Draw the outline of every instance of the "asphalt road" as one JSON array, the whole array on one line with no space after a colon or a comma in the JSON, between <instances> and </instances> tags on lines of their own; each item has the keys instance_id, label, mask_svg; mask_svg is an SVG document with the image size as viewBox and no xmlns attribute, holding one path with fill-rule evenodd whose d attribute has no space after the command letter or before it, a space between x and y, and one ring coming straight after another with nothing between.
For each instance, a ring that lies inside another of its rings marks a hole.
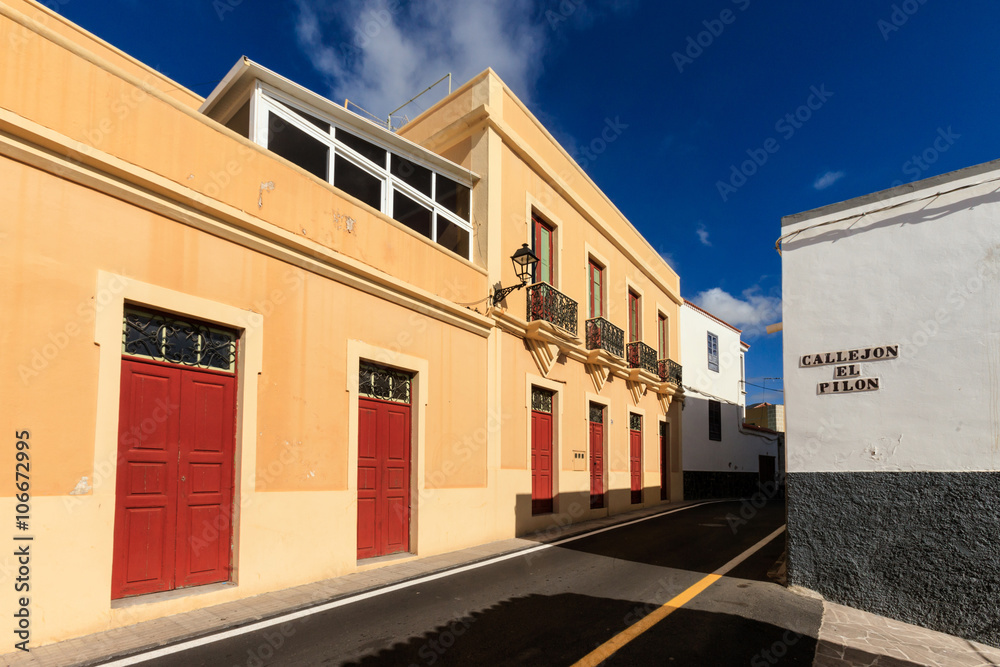
<instances>
[{"instance_id":1,"label":"asphalt road","mask_svg":"<svg viewBox=\"0 0 1000 667\"><path fill-rule=\"evenodd\" d=\"M607 531L553 547L358 601L259 631L232 637L141 664L152 666L171 665L261 667L265 665L439 666L446 665L571 665L765 538L784 523L784 506L772 501L743 524L734 525L742 504L735 502L704 505ZM605 665L745 665L754 667L812 664L822 609L820 602L798 596L767 580L767 574L784 549L783 533L688 602L621 647Z\"/></svg>"}]
</instances>

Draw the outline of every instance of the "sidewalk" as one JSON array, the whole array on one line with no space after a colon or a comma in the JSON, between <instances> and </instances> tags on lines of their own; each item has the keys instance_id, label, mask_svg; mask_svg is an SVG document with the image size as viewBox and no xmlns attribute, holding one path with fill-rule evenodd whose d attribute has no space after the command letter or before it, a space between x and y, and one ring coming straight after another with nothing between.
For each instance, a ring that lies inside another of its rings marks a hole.
<instances>
[{"instance_id":1,"label":"sidewalk","mask_svg":"<svg viewBox=\"0 0 1000 667\"><path fill-rule=\"evenodd\" d=\"M687 501L653 507L571 525L540 535L505 540L429 557L389 558L386 565L336 578L265 594L31 649L29 653L17 652L0 655L0 664L13 666L56 667L92 665L197 638L337 600L349 596L526 549L697 503L703 501ZM1000 650L824 601L824 610L814 667L854 666L879 667L1000 665Z\"/></svg>"},{"instance_id":2,"label":"sidewalk","mask_svg":"<svg viewBox=\"0 0 1000 667\"><path fill-rule=\"evenodd\" d=\"M1000 665L1000 649L861 611L845 606L824 601L824 610L814 667L908 667L912 665L951 667L983 667Z\"/></svg>"}]
</instances>

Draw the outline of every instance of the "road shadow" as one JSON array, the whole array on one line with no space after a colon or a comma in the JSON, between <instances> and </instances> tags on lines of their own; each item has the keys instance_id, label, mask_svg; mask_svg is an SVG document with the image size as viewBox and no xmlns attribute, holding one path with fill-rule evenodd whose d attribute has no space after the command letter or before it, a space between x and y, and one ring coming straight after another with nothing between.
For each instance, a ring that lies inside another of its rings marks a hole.
<instances>
[{"instance_id":1,"label":"road shadow","mask_svg":"<svg viewBox=\"0 0 1000 667\"><path fill-rule=\"evenodd\" d=\"M486 609L457 618L428 632L345 664L352 667L475 665L496 665L539 666L570 665L655 610L659 605L573 594L532 595L510 599ZM816 639L767 623L730 614L680 609L625 646L604 664L611 665L752 665L755 658L768 665L811 665L816 646Z\"/></svg>"},{"instance_id":2,"label":"road shadow","mask_svg":"<svg viewBox=\"0 0 1000 667\"><path fill-rule=\"evenodd\" d=\"M708 574L713 572L761 540L785 522L785 505L782 496L769 497L759 494L751 499L708 504L618 527L613 530L586 535L572 541L559 543L558 547L614 559ZM765 581L777 581L767 575L779 560L785 548L785 537L776 538L732 571L729 576ZM571 520L552 514L552 525L530 534L522 535L521 539L552 542L571 535L576 526ZM522 496L522 503L530 503L530 496Z\"/></svg>"}]
</instances>

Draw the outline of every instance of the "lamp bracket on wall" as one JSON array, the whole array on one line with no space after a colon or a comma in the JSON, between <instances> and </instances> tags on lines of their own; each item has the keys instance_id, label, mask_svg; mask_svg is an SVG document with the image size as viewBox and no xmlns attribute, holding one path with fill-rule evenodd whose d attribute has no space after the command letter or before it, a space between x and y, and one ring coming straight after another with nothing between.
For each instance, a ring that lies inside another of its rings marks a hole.
<instances>
[{"instance_id":1,"label":"lamp bracket on wall","mask_svg":"<svg viewBox=\"0 0 1000 667\"><path fill-rule=\"evenodd\" d=\"M512 286L495 290L491 302L494 308L503 302L507 295L518 289L523 288L526 284L538 259L528 246L526 242L511 257L517 277L519 278L521 282Z\"/></svg>"}]
</instances>

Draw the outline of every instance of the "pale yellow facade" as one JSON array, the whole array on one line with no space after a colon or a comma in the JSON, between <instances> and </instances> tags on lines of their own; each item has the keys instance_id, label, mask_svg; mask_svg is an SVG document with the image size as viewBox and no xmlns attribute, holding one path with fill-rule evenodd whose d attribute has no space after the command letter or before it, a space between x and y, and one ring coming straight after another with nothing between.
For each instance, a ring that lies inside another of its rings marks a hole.
<instances>
[{"instance_id":1,"label":"pale yellow facade","mask_svg":"<svg viewBox=\"0 0 1000 667\"><path fill-rule=\"evenodd\" d=\"M641 296L640 339L657 348L657 315L667 317L669 359L679 360L679 277L528 110L490 69L399 130L401 135L486 176L477 193L476 207L488 220L488 239L477 247L489 269L491 285L509 285L515 281L509 255L523 243L531 244L532 213L554 227L554 287L580 305L576 336L546 322L528 322L525 289L508 296L505 307L490 310L498 325L491 337L489 364L497 397L493 412L506 416L499 454L499 498L517 497L517 510L501 526L519 533L549 527L552 517L531 516L529 410L531 385L556 391L556 449L558 456L555 509L561 520L598 517L636 507L630 503L629 413L640 415L643 421L643 503L660 503L661 474L660 423L667 424L672 460L667 462L669 500L683 499L680 453L681 403L678 385L629 366L621 359L587 347L585 336L588 302L588 266L591 259L604 267L604 317L620 328L628 328L627 295L630 290ZM606 476L609 501L604 509L590 509L589 465L574 470L574 454L588 459L588 413L591 402L605 406Z\"/></svg>"},{"instance_id":2,"label":"pale yellow facade","mask_svg":"<svg viewBox=\"0 0 1000 667\"><path fill-rule=\"evenodd\" d=\"M411 557L435 554L661 502L660 422L669 432L669 500L682 500L680 386L585 345L588 257L607 269L606 319L625 328L627 289L642 295L642 338L655 348L657 314L669 321L669 358L678 360L679 278L497 77L487 70L398 134L470 172L472 181L472 259L461 258L199 112L203 99L33 2L4 0L0 11L0 179L0 262L5 269L0 394L12 468L16 432L30 432L31 638L35 646L378 566L357 558L359 364L365 360L413 373L410 542ZM239 333L231 579L226 582L111 600L124 308L131 304L231 328ZM545 321L527 322L524 288L510 295L502 309L483 301L493 288L515 282L509 257L528 237L533 211L557 228L556 289L581 304L575 337ZM531 515L531 387L554 390L554 513ZM575 453L588 451L587 416L591 402L606 406L607 506L590 510L590 472ZM642 504L629 502L628 413L642 416ZM9 592L18 569L14 556L0 556L0 585ZM0 512L13 523L16 502L10 484L0 490ZM0 612L10 618L17 600L13 592L0 596Z\"/></svg>"}]
</instances>

